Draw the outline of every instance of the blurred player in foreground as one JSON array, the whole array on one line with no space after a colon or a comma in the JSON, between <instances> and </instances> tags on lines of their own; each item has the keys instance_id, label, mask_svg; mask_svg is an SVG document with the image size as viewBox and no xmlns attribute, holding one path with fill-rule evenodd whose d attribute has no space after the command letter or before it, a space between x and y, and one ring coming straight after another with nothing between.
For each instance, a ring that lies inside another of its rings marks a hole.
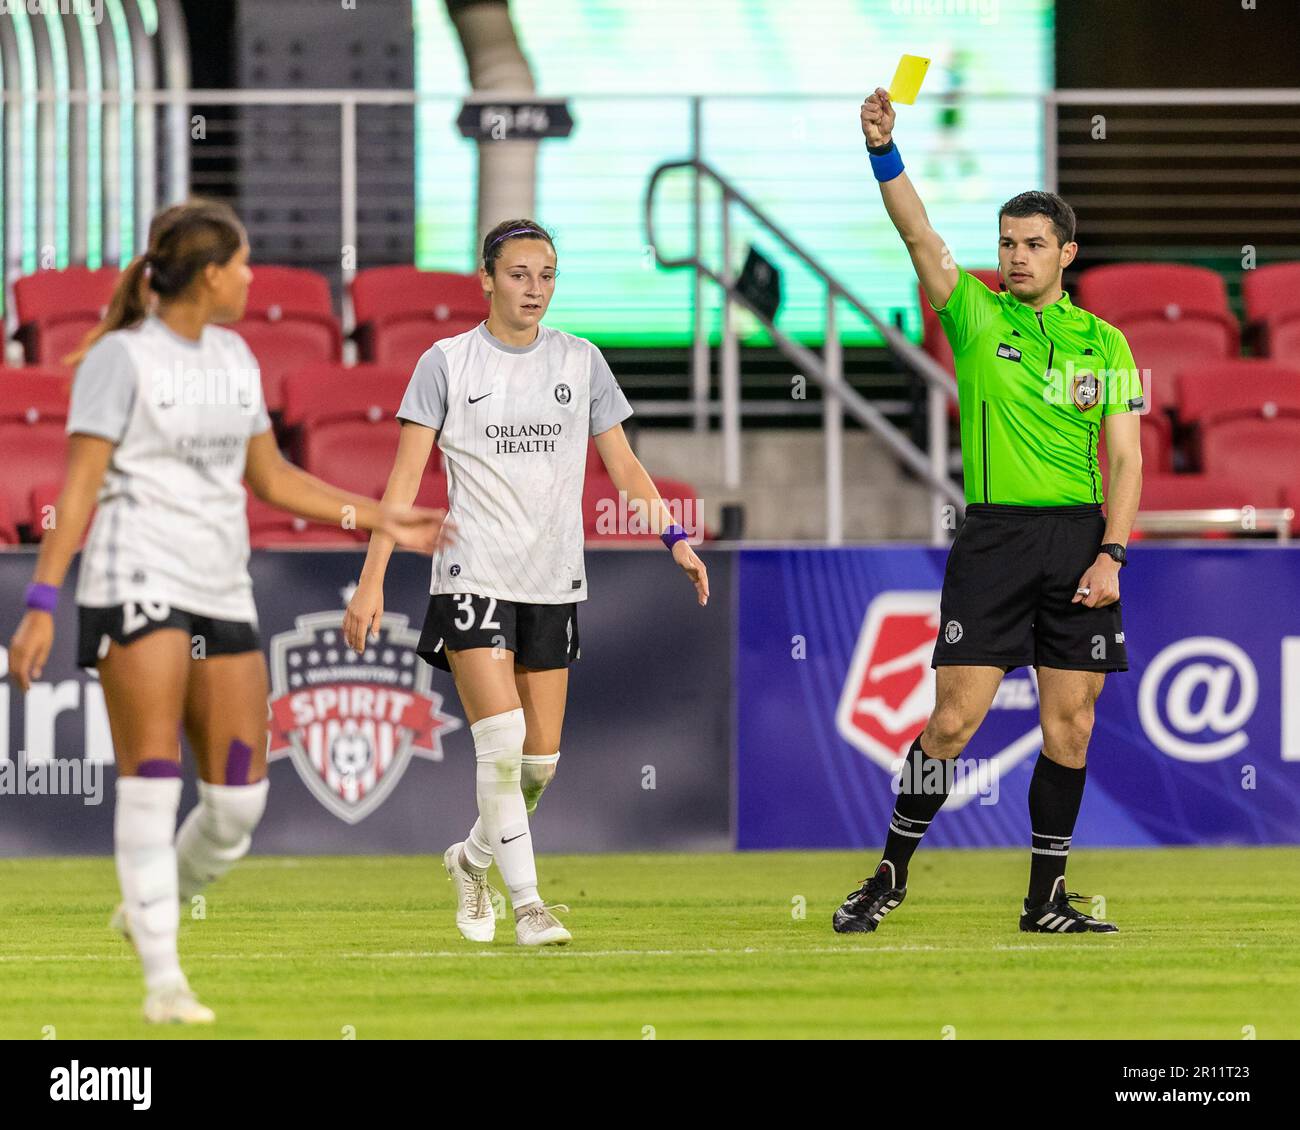
<instances>
[{"instance_id":1,"label":"blurred player in foreground","mask_svg":"<svg viewBox=\"0 0 1300 1130\"><path fill-rule=\"evenodd\" d=\"M112 920L139 952L146 984L145 1016L148 1021L209 1022L215 1017L191 992L178 958L179 908L244 856L266 802L267 678L248 568L249 540L243 479L264 501L310 519L331 524L351 515L362 528L381 528L405 545L432 552L442 531L444 512L392 507L336 489L282 459L265 410L257 362L239 334L218 325L241 318L252 278L246 234L234 213L223 204L194 201L160 211L151 224L148 249L122 273L106 316L78 356L68 422L68 466L54 527L41 543L25 614L11 642L10 671L24 692L40 677L51 650L57 596L97 500L98 507L82 557L76 597L79 609L78 664L99 671L118 769L114 826L115 857L123 900ZM181 777L178 735L183 726L199 764L199 802L176 833Z\"/></svg>"}]
</instances>

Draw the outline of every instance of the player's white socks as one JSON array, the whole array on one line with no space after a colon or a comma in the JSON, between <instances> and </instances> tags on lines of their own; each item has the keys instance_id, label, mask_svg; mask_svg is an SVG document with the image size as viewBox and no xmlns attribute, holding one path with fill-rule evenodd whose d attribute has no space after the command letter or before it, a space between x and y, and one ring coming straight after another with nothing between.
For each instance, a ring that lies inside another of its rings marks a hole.
<instances>
[{"instance_id":1,"label":"player's white socks","mask_svg":"<svg viewBox=\"0 0 1300 1130\"><path fill-rule=\"evenodd\" d=\"M176 839L180 900L185 904L212 882L222 877L247 853L253 832L260 820L266 804L269 781L265 778L255 783L244 785L222 785L198 781L200 802L187 816Z\"/></svg>"},{"instance_id":2,"label":"player's white socks","mask_svg":"<svg viewBox=\"0 0 1300 1130\"><path fill-rule=\"evenodd\" d=\"M541 756L523 755L521 766L521 788L525 801L526 813L531 816L535 811L542 794L555 775L560 751L551 755ZM493 849L487 838L481 818L474 824L463 845L464 861L473 872L484 873L489 869L493 861Z\"/></svg>"},{"instance_id":3,"label":"player's white socks","mask_svg":"<svg viewBox=\"0 0 1300 1130\"><path fill-rule=\"evenodd\" d=\"M177 859L174 841L181 788L180 776L158 777L120 777L116 784L114 835L116 866L132 940L141 960L148 990L184 980L176 950L179 924Z\"/></svg>"},{"instance_id":4,"label":"player's white socks","mask_svg":"<svg viewBox=\"0 0 1300 1130\"><path fill-rule=\"evenodd\" d=\"M541 796L556 774L560 752L556 750L555 754L542 756L524 756L521 771L521 790L525 799L526 811L530 816L534 813Z\"/></svg>"},{"instance_id":5,"label":"player's white socks","mask_svg":"<svg viewBox=\"0 0 1300 1130\"><path fill-rule=\"evenodd\" d=\"M537 878L525 803L520 784L526 728L523 709L518 709L483 718L471 727L476 753L476 788L480 820L515 909L542 901L537 891Z\"/></svg>"}]
</instances>

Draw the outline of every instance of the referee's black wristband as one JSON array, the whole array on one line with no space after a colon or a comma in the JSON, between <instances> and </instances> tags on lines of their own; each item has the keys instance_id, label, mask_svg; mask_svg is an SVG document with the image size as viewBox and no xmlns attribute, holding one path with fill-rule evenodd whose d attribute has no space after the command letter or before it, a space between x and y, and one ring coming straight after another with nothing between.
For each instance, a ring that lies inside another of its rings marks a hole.
<instances>
[{"instance_id":1,"label":"referee's black wristband","mask_svg":"<svg viewBox=\"0 0 1300 1130\"><path fill-rule=\"evenodd\" d=\"M867 141L867 147L868 151L871 156L883 156L893 151L895 147L891 137L891 140L882 146L872 146Z\"/></svg>"}]
</instances>

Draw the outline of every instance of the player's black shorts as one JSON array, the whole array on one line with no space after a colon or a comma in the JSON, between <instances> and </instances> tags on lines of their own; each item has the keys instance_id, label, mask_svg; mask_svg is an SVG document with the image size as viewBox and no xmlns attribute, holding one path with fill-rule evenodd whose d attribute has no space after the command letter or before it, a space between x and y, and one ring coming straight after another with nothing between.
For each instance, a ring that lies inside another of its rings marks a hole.
<instances>
[{"instance_id":1,"label":"player's black shorts","mask_svg":"<svg viewBox=\"0 0 1300 1130\"><path fill-rule=\"evenodd\" d=\"M164 604L148 602L128 602L121 605L108 607L78 606L79 620L77 663L84 668L95 668L98 659L107 653L110 640L124 646L163 628L177 628L203 641L202 656L228 655L260 650L259 632L252 623L218 619L200 615Z\"/></svg>"},{"instance_id":2,"label":"player's black shorts","mask_svg":"<svg viewBox=\"0 0 1300 1130\"><path fill-rule=\"evenodd\" d=\"M1107 672L1128 670L1120 601L1098 609L1072 603L1080 579L1095 560L1104 535L1105 519L1099 505L1033 507L997 504L971 504L948 557L942 591L940 625L932 665L1038 666Z\"/></svg>"},{"instance_id":3,"label":"player's black shorts","mask_svg":"<svg viewBox=\"0 0 1300 1130\"><path fill-rule=\"evenodd\" d=\"M450 672L446 651L476 648L499 648L513 652L516 664L533 669L565 668L580 657L577 604L531 604L468 594L438 594L431 596L416 653L434 667Z\"/></svg>"}]
</instances>

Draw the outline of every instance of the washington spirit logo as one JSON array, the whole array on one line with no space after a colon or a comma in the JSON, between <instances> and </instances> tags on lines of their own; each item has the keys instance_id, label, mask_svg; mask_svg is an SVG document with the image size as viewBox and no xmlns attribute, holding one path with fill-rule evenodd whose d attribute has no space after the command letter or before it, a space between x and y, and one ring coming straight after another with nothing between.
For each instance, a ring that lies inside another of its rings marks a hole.
<instances>
[{"instance_id":1,"label":"washington spirit logo","mask_svg":"<svg viewBox=\"0 0 1300 1130\"><path fill-rule=\"evenodd\" d=\"M414 754L435 761L442 761L441 735L459 729L461 720L442 712L442 696L431 690L431 669L414 653L419 637L402 614L384 614L378 640L370 640L360 655L346 645L342 630L342 611L297 616L295 630L273 636L270 646L272 683L270 761L290 756L301 778L326 808L343 820L354 825L375 810L394 789Z\"/></svg>"},{"instance_id":2,"label":"washington spirit logo","mask_svg":"<svg viewBox=\"0 0 1300 1130\"><path fill-rule=\"evenodd\" d=\"M868 605L844 682L836 717L838 733L881 769L893 773L917 737L922 733L935 706L935 677L930 663L941 626L939 591L889 591L876 596ZM960 808L978 796L982 804L992 803L987 797L996 795L998 775L1029 756L1041 745L1041 730L1038 725L1036 684L1031 670L1027 677L1004 677L980 734L956 765L954 786L945 807ZM949 643L961 638L961 625L952 620L942 628ZM1010 737L1011 741L995 753L979 756L992 738L994 746Z\"/></svg>"}]
</instances>

